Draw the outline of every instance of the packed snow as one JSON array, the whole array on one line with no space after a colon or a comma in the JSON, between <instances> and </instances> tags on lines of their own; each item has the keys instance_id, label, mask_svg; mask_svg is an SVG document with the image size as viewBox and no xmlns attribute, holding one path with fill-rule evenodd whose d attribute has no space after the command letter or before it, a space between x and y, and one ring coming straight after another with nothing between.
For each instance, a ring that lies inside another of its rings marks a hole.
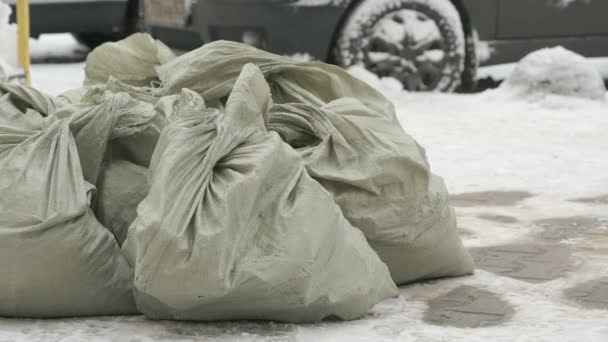
<instances>
[{"instance_id":1,"label":"packed snow","mask_svg":"<svg viewBox=\"0 0 608 342\"><path fill-rule=\"evenodd\" d=\"M17 52L17 29L15 24L9 24L9 19L11 12L11 8L7 5L1 2L0 3L0 67L8 71L18 66L16 50Z\"/></svg>"},{"instance_id":2,"label":"packed snow","mask_svg":"<svg viewBox=\"0 0 608 342\"><path fill-rule=\"evenodd\" d=\"M604 99L606 91L601 75L584 57L561 47L540 49L523 58L517 65L510 75L498 90L508 96L519 97L539 98L548 95L558 95L591 99Z\"/></svg>"},{"instance_id":3,"label":"packed snow","mask_svg":"<svg viewBox=\"0 0 608 342\"><path fill-rule=\"evenodd\" d=\"M77 42L70 33L61 34L42 35L40 39L30 39L30 50L32 61L37 62L56 59L82 59L87 52L87 48ZM17 26L14 24L9 24L9 17L11 13L11 7L0 1L0 67L5 70L8 76L20 74L19 70L17 50ZM72 87L77 82L81 82L83 75L76 75L77 79L72 79L70 73L65 73L61 72L64 66L60 64L50 64L45 67L39 67L36 71L38 74L33 85L44 87L49 81L49 86L52 84L54 89L50 93L56 94L60 93ZM63 83L68 84L64 87L60 86ZM68 68L73 68L73 66L68 66Z\"/></svg>"},{"instance_id":4,"label":"packed snow","mask_svg":"<svg viewBox=\"0 0 608 342\"><path fill-rule=\"evenodd\" d=\"M489 78L494 80L499 81L506 79L513 71L517 63L504 63L506 64L487 65L480 67L477 74L478 79L482 79ZM592 57L587 59L588 63L589 63L599 72L601 76L605 81L608 80L608 58L604 57Z\"/></svg>"},{"instance_id":5,"label":"packed snow","mask_svg":"<svg viewBox=\"0 0 608 342\"><path fill-rule=\"evenodd\" d=\"M608 194L608 160L605 156L608 143L608 97L578 98L549 93L541 101L537 98L504 96L498 91L469 95L404 92L395 79L380 79L360 68L354 68L350 71L381 91L395 104L402 126L425 147L434 172L443 176L451 193L456 194L484 191L526 191L534 195L512 206L485 206L457 207L457 213L465 244L469 247L487 246L518 241L534 241L538 228L533 221L546 218L578 216L608 221L608 204L573 202L573 198L591 198ZM563 290L585 281L607 275L608 242L600 236L594 241L565 241L570 244L585 243L596 246L590 249L577 249L572 253L577 269L549 282L535 284L479 270L474 276L442 280L401 287L401 297L380 303L364 320L299 325L262 322L233 322L201 323L150 321L139 316L44 320L0 319L0 341L120 341L124 340L145 341L360 341L580 341L603 342L608 340L608 315L605 310L589 309L566 300L562 294ZM429 299L446 293L462 285L471 285L496 293L515 308L515 316L501 325L467 329L430 324L423 320ZM32 75L35 84L53 95L81 84L83 77L83 63L59 65L34 65ZM479 215L488 213L515 217L516 223L500 224L482 219ZM552 64L545 72L557 72L561 64ZM563 75L562 82L577 82ZM573 63L581 64L579 59L572 59Z\"/></svg>"},{"instance_id":6,"label":"packed snow","mask_svg":"<svg viewBox=\"0 0 608 342\"><path fill-rule=\"evenodd\" d=\"M39 39L31 38L31 58L34 63L39 63L49 61L56 59L61 60L82 60L88 51L88 48L77 42L71 34L67 33L61 34L49 34L41 35Z\"/></svg>"}]
</instances>

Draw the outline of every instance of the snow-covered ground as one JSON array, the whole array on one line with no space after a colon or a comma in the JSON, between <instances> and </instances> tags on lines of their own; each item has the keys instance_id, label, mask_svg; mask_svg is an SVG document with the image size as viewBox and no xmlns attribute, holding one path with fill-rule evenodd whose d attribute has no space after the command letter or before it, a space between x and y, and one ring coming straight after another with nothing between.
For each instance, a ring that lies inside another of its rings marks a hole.
<instances>
[{"instance_id":1,"label":"snow-covered ground","mask_svg":"<svg viewBox=\"0 0 608 342\"><path fill-rule=\"evenodd\" d=\"M608 99L590 100L551 96L541 99L516 99L505 96L498 90L472 95L403 93L390 79L375 83L394 103L403 128L424 146L434 172L444 177L454 200L463 238L467 246L483 252L488 246L516 244L530 248L544 246L567 249L567 261L562 265L551 264L555 259L537 265L540 274L550 268L565 266L555 277L532 283L518 276L507 276L480 269L473 276L442 280L401 287L401 297L381 303L365 319L349 322L327 322L303 325L252 322L220 323L157 322L138 317L116 317L61 320L34 320L0 319L0 341L330 341L608 341L608 311L595 308L569 298L567 288L608 276ZM456 324L436 324L428 319L432 300L464 285L489 292L501 300L510 313L497 325L463 328ZM68 88L79 86L83 76L83 63L55 65L35 65L32 72L34 83L50 93L59 93ZM595 302L605 301L608 293L601 292Z\"/></svg>"}]
</instances>

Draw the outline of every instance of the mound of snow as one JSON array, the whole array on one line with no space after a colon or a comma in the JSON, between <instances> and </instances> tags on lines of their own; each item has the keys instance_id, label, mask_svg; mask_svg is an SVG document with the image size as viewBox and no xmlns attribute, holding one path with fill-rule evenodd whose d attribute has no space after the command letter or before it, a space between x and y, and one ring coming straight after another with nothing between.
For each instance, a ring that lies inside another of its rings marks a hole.
<instances>
[{"instance_id":1,"label":"mound of snow","mask_svg":"<svg viewBox=\"0 0 608 342\"><path fill-rule=\"evenodd\" d=\"M9 24L9 19L11 12L11 8L3 2L0 2L0 60L4 61L5 65L15 67L18 65L17 56L17 32L16 25Z\"/></svg>"},{"instance_id":2,"label":"mound of snow","mask_svg":"<svg viewBox=\"0 0 608 342\"><path fill-rule=\"evenodd\" d=\"M586 99L601 100L606 97L606 90L601 76L596 68L582 56L559 46L552 48L546 48L531 53L522 59L516 66L510 75L500 87L499 92L511 97L519 97L529 99L541 99L549 95L556 95L574 97Z\"/></svg>"},{"instance_id":3,"label":"mound of snow","mask_svg":"<svg viewBox=\"0 0 608 342\"><path fill-rule=\"evenodd\" d=\"M11 76L16 73L15 69L18 65L17 54L17 34L16 25L9 25L9 19L11 12L11 8L3 2L0 2L0 80L3 80Z\"/></svg>"},{"instance_id":4,"label":"mound of snow","mask_svg":"<svg viewBox=\"0 0 608 342\"><path fill-rule=\"evenodd\" d=\"M404 89L402 83L398 80L392 77L384 77L380 78L375 74L360 65L354 65L346 69L350 74L374 88L381 93L385 95L392 94L397 94L405 90Z\"/></svg>"}]
</instances>

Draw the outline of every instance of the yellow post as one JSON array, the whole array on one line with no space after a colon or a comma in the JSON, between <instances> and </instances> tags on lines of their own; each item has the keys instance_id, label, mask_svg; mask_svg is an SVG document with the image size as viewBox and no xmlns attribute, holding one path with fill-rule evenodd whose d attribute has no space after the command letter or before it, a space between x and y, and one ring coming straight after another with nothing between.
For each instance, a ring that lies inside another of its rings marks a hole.
<instances>
[{"instance_id":1,"label":"yellow post","mask_svg":"<svg viewBox=\"0 0 608 342\"><path fill-rule=\"evenodd\" d=\"M29 47L30 29L29 0L18 0L17 5L17 14L18 36L18 60L20 65L23 69L25 74L25 82L28 87L31 83L30 66L30 51Z\"/></svg>"}]
</instances>

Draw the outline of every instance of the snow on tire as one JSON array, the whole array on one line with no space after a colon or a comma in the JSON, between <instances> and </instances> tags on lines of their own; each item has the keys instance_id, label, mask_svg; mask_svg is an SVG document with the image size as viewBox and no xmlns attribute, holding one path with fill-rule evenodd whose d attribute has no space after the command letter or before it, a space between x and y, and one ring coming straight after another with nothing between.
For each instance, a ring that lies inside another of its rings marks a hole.
<instances>
[{"instance_id":1,"label":"snow on tire","mask_svg":"<svg viewBox=\"0 0 608 342\"><path fill-rule=\"evenodd\" d=\"M364 0L352 10L339 33L333 53L334 62L344 67L355 65L361 65L380 77L392 77L402 82L406 90L420 90L453 91L461 84L461 76L465 67L465 38L459 12L449 0Z\"/></svg>"}]
</instances>

